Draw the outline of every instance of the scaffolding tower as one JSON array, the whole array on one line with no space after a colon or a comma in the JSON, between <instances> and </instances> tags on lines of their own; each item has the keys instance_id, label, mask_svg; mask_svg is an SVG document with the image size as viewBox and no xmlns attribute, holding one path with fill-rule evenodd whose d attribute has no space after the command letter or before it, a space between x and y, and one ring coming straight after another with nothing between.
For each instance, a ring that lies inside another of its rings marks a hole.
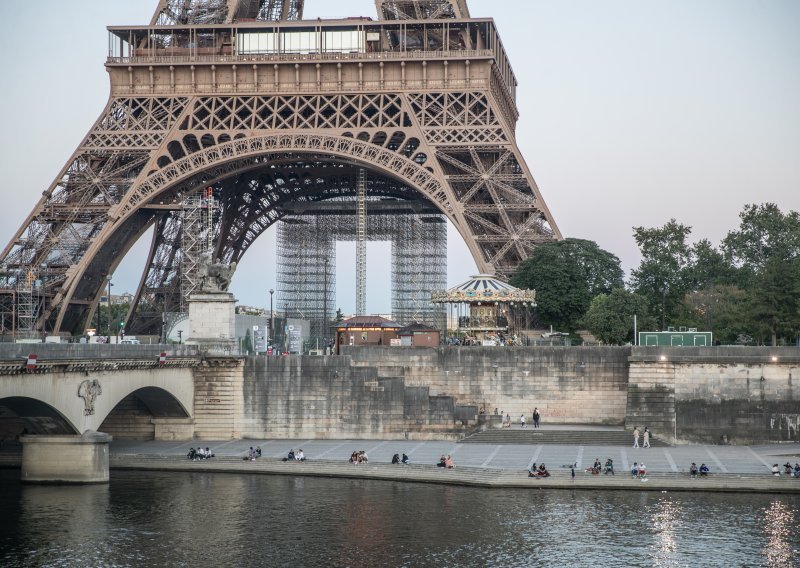
<instances>
[{"instance_id":1,"label":"scaffolding tower","mask_svg":"<svg viewBox=\"0 0 800 568\"><path fill-rule=\"evenodd\" d=\"M310 321L311 346L324 346L332 337L328 325L335 310L336 286L336 266L335 245L337 241L355 241L359 238L358 199L350 197L299 206L288 210L278 227L277 246L277 312L284 312L284 317ZM446 254L447 238L445 217L431 205L424 202L366 198L370 214L364 220L364 241L391 241L392 271L391 280L392 318L402 324L421 322L444 325L444 309L431 303L431 291L446 288Z\"/></svg>"},{"instance_id":2,"label":"scaffolding tower","mask_svg":"<svg viewBox=\"0 0 800 568\"><path fill-rule=\"evenodd\" d=\"M184 313L188 312L188 297L198 288L200 281L200 264L203 254L213 254L214 240L213 215L216 206L212 188L207 188L190 194L182 203L181 242L181 250L182 254L180 266L181 285L180 290L180 312Z\"/></svg>"},{"instance_id":3,"label":"scaffolding tower","mask_svg":"<svg viewBox=\"0 0 800 568\"><path fill-rule=\"evenodd\" d=\"M366 203L366 170L359 167L357 175L357 184L356 188L357 204L356 260L356 315L366 315L366 224L367 220Z\"/></svg>"},{"instance_id":4,"label":"scaffolding tower","mask_svg":"<svg viewBox=\"0 0 800 568\"><path fill-rule=\"evenodd\" d=\"M18 320L17 328L18 332L18 337L32 337L35 333L38 314L39 299L35 289L36 283L36 275L32 270L28 270L26 274L21 274L17 279L16 299L17 303L16 309Z\"/></svg>"}]
</instances>

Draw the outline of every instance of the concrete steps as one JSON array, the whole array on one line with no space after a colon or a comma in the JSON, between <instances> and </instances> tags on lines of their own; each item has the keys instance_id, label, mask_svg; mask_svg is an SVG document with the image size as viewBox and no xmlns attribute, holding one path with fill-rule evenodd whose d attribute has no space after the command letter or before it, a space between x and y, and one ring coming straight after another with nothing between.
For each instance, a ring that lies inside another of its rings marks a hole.
<instances>
[{"instance_id":1,"label":"concrete steps","mask_svg":"<svg viewBox=\"0 0 800 568\"><path fill-rule=\"evenodd\" d=\"M462 440L463 443L500 444L553 444L575 446L632 446L632 433L622 430L595 430L589 429L583 430L571 429L557 430L553 429L515 428L508 428L504 429L492 429L474 434ZM667 442L650 437L651 447L670 447Z\"/></svg>"}]
</instances>

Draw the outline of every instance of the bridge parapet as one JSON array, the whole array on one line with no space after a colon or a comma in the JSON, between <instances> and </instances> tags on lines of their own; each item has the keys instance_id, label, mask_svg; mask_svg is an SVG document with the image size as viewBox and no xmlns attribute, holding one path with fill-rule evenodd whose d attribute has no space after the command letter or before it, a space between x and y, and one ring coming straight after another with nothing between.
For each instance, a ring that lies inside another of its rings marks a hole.
<instances>
[{"instance_id":1,"label":"bridge parapet","mask_svg":"<svg viewBox=\"0 0 800 568\"><path fill-rule=\"evenodd\" d=\"M196 346L182 345L177 346L153 345L37 344L0 344L0 375L13 375L25 373L76 372L89 372L170 367L195 367L201 364L202 356ZM35 355L35 364L30 369L29 360L30 355Z\"/></svg>"}]
</instances>

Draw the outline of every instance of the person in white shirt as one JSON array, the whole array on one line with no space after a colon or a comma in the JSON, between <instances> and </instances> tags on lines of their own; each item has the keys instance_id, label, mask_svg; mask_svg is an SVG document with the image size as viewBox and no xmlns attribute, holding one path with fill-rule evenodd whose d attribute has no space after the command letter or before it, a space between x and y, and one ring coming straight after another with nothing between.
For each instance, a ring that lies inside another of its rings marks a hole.
<instances>
[{"instance_id":1,"label":"person in white shirt","mask_svg":"<svg viewBox=\"0 0 800 568\"><path fill-rule=\"evenodd\" d=\"M299 449L297 453L295 455L295 460L300 461L305 461L305 458L304 453L302 449Z\"/></svg>"},{"instance_id":2,"label":"person in white shirt","mask_svg":"<svg viewBox=\"0 0 800 568\"><path fill-rule=\"evenodd\" d=\"M525 428L526 426L526 420L524 414L520 416L520 420L521 428Z\"/></svg>"}]
</instances>

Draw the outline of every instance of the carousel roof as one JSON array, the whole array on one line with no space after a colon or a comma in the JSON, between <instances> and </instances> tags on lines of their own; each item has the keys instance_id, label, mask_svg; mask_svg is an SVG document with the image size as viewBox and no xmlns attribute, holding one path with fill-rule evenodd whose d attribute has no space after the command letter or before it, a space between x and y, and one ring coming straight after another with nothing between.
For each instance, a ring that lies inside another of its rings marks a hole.
<instances>
[{"instance_id":1,"label":"carousel roof","mask_svg":"<svg viewBox=\"0 0 800 568\"><path fill-rule=\"evenodd\" d=\"M535 303L535 290L520 290L490 275L477 275L464 282L446 291L432 291L432 303L466 303L487 301L492 302L510 302Z\"/></svg>"}]
</instances>

